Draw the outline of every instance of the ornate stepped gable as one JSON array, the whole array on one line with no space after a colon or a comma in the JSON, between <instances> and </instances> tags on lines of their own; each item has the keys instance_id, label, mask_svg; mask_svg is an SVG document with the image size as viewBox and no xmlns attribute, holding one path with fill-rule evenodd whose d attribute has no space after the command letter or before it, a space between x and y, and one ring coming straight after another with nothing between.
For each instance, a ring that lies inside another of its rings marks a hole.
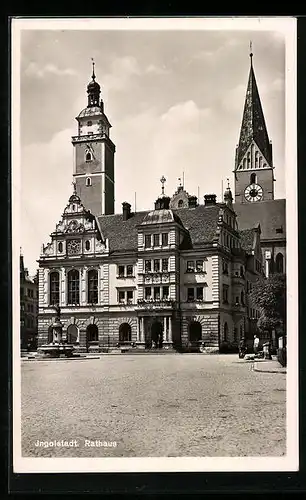
<instances>
[{"instance_id":1,"label":"ornate stepped gable","mask_svg":"<svg viewBox=\"0 0 306 500\"><path fill-rule=\"evenodd\" d=\"M99 254L104 254L108 252L108 242L102 234L97 219L85 208L76 192L74 183L74 193L70 196L69 201L65 208L61 219L56 226L55 230L51 235L52 241L45 246L43 245L40 259L43 260L46 258L57 258L69 256L83 255L93 256ZM86 247L85 241L89 241L88 247Z\"/></svg>"}]
</instances>

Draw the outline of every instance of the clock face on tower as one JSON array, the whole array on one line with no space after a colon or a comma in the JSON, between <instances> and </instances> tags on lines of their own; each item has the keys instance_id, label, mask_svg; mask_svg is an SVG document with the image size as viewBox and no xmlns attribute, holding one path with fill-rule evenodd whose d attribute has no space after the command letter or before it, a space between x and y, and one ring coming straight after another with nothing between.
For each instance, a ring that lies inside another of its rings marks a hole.
<instances>
[{"instance_id":1,"label":"clock face on tower","mask_svg":"<svg viewBox=\"0 0 306 500\"><path fill-rule=\"evenodd\" d=\"M256 202L261 200L263 195L263 190L261 186L257 184L254 183L249 185L245 188L244 194L247 201L252 202Z\"/></svg>"}]
</instances>

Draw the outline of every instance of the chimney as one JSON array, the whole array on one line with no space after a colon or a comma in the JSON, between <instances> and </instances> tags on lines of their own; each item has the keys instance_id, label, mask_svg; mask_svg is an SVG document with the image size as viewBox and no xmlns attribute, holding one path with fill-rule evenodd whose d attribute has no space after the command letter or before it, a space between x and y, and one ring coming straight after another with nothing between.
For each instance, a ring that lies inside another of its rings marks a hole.
<instances>
[{"instance_id":1,"label":"chimney","mask_svg":"<svg viewBox=\"0 0 306 500\"><path fill-rule=\"evenodd\" d=\"M122 205L123 220L125 221L129 219L131 216L131 205L127 202L123 202Z\"/></svg>"},{"instance_id":2,"label":"chimney","mask_svg":"<svg viewBox=\"0 0 306 500\"><path fill-rule=\"evenodd\" d=\"M214 205L216 204L216 195L214 194L206 194L204 197L204 202L205 206Z\"/></svg>"},{"instance_id":3,"label":"chimney","mask_svg":"<svg viewBox=\"0 0 306 500\"><path fill-rule=\"evenodd\" d=\"M189 196L188 200L188 204L189 208L196 208L198 204L197 201L197 197L195 196Z\"/></svg>"}]
</instances>

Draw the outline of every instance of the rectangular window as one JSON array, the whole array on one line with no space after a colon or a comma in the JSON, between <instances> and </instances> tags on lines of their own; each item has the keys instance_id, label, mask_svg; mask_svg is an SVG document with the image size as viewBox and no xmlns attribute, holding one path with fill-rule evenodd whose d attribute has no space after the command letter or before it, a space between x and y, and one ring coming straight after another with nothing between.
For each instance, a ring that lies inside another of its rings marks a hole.
<instances>
[{"instance_id":1,"label":"rectangular window","mask_svg":"<svg viewBox=\"0 0 306 500\"><path fill-rule=\"evenodd\" d=\"M125 301L125 292L123 291L119 291L118 296L119 303L124 303Z\"/></svg>"},{"instance_id":2,"label":"rectangular window","mask_svg":"<svg viewBox=\"0 0 306 500\"><path fill-rule=\"evenodd\" d=\"M195 268L194 265L194 261L187 261L187 270L188 274L190 271L190 273L194 272Z\"/></svg>"},{"instance_id":3,"label":"rectangular window","mask_svg":"<svg viewBox=\"0 0 306 500\"><path fill-rule=\"evenodd\" d=\"M163 298L166 299L170 298L169 297L169 286L163 286L162 290L163 294Z\"/></svg>"},{"instance_id":4,"label":"rectangular window","mask_svg":"<svg viewBox=\"0 0 306 500\"><path fill-rule=\"evenodd\" d=\"M152 267L151 264L151 260L146 260L145 263L145 271L147 272L151 272Z\"/></svg>"},{"instance_id":5,"label":"rectangular window","mask_svg":"<svg viewBox=\"0 0 306 500\"><path fill-rule=\"evenodd\" d=\"M94 269L93 269L88 272L88 303L90 303L94 304L98 303L98 271Z\"/></svg>"},{"instance_id":6,"label":"rectangular window","mask_svg":"<svg viewBox=\"0 0 306 500\"><path fill-rule=\"evenodd\" d=\"M162 261L162 271L168 271L168 260L167 258L163 258Z\"/></svg>"},{"instance_id":7,"label":"rectangular window","mask_svg":"<svg viewBox=\"0 0 306 500\"><path fill-rule=\"evenodd\" d=\"M160 300L160 287L154 287L154 299L156 300Z\"/></svg>"},{"instance_id":8,"label":"rectangular window","mask_svg":"<svg viewBox=\"0 0 306 500\"><path fill-rule=\"evenodd\" d=\"M155 247L160 245L160 235L158 234L153 234L153 246Z\"/></svg>"},{"instance_id":9,"label":"rectangular window","mask_svg":"<svg viewBox=\"0 0 306 500\"><path fill-rule=\"evenodd\" d=\"M123 278L124 277L124 273L125 269L123 265L119 265L118 268L118 276L119 278Z\"/></svg>"},{"instance_id":10,"label":"rectangular window","mask_svg":"<svg viewBox=\"0 0 306 500\"><path fill-rule=\"evenodd\" d=\"M145 248L150 248L151 246L151 235L145 235Z\"/></svg>"},{"instance_id":11,"label":"rectangular window","mask_svg":"<svg viewBox=\"0 0 306 500\"><path fill-rule=\"evenodd\" d=\"M227 285L223 285L223 301L224 303L228 303L228 287Z\"/></svg>"},{"instance_id":12,"label":"rectangular window","mask_svg":"<svg viewBox=\"0 0 306 500\"><path fill-rule=\"evenodd\" d=\"M133 303L133 292L132 290L128 290L127 293L127 303L129 304Z\"/></svg>"},{"instance_id":13,"label":"rectangular window","mask_svg":"<svg viewBox=\"0 0 306 500\"><path fill-rule=\"evenodd\" d=\"M229 275L228 274L228 263L227 261L223 261L223 274Z\"/></svg>"},{"instance_id":14,"label":"rectangular window","mask_svg":"<svg viewBox=\"0 0 306 500\"><path fill-rule=\"evenodd\" d=\"M194 288L188 288L187 291L187 301L194 301Z\"/></svg>"},{"instance_id":15,"label":"rectangular window","mask_svg":"<svg viewBox=\"0 0 306 500\"><path fill-rule=\"evenodd\" d=\"M151 287L145 287L145 299L149 299L153 296L152 295Z\"/></svg>"},{"instance_id":16,"label":"rectangular window","mask_svg":"<svg viewBox=\"0 0 306 500\"><path fill-rule=\"evenodd\" d=\"M196 263L196 271L199 272L203 272L204 268L204 264L203 260L197 260Z\"/></svg>"},{"instance_id":17,"label":"rectangular window","mask_svg":"<svg viewBox=\"0 0 306 500\"><path fill-rule=\"evenodd\" d=\"M168 246L168 233L162 233L162 246Z\"/></svg>"},{"instance_id":18,"label":"rectangular window","mask_svg":"<svg viewBox=\"0 0 306 500\"><path fill-rule=\"evenodd\" d=\"M127 276L131 277L132 275L133 277L133 265L127 265Z\"/></svg>"},{"instance_id":19,"label":"rectangular window","mask_svg":"<svg viewBox=\"0 0 306 500\"><path fill-rule=\"evenodd\" d=\"M197 300L203 301L204 296L203 293L203 287L197 287L196 290L196 296Z\"/></svg>"},{"instance_id":20,"label":"rectangular window","mask_svg":"<svg viewBox=\"0 0 306 500\"><path fill-rule=\"evenodd\" d=\"M158 259L154 259L154 270L155 272L159 272L160 270L160 260Z\"/></svg>"}]
</instances>

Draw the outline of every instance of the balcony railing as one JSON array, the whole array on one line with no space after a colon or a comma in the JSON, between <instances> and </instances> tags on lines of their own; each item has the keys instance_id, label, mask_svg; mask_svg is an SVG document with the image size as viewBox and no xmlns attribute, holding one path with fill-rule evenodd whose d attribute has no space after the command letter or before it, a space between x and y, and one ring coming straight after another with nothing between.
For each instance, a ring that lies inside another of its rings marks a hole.
<instances>
[{"instance_id":1,"label":"balcony railing","mask_svg":"<svg viewBox=\"0 0 306 500\"><path fill-rule=\"evenodd\" d=\"M174 301L168 298L160 298L156 299L152 298L148 299L138 299L137 303L138 307L150 309L158 308L173 307L174 303Z\"/></svg>"}]
</instances>

